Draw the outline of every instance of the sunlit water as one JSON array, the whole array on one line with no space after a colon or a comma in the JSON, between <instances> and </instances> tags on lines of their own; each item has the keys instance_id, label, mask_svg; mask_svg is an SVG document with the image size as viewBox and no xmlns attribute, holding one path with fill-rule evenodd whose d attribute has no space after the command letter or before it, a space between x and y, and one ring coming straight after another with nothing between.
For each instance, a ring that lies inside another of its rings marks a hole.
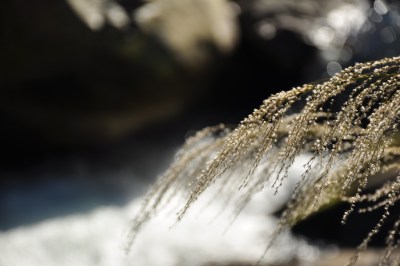
<instances>
[{"instance_id":1,"label":"sunlit water","mask_svg":"<svg viewBox=\"0 0 400 266\"><path fill-rule=\"evenodd\" d=\"M168 210L151 221L140 234L128 254L125 251L128 231L131 219L140 205L140 197L122 207L100 207L87 213L70 215L46 220L36 224L23 226L0 233L0 265L27 266L46 265L125 266L132 265L155 266L204 265L211 263L256 262L262 255L267 245L268 238L275 229L277 219L268 214L281 207L287 199L296 180L292 180L274 197L272 189L256 196L233 224L229 226L233 211L233 206L225 206L223 202L216 201L206 208L201 204L196 204L187 216L179 223L175 223L176 217L174 211ZM318 248L311 246L304 241L293 237L289 232L281 236L263 259L263 263L283 263L296 259L307 262L317 259L320 253ZM300 162L290 172L297 173ZM181 205L181 202L172 202L171 206Z\"/></svg>"}]
</instances>

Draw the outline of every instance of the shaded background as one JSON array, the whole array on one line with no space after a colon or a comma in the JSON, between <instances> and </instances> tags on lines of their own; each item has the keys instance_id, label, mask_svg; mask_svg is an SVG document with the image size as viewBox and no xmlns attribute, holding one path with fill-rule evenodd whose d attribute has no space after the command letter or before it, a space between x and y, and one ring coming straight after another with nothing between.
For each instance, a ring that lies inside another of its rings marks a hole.
<instances>
[{"instance_id":1,"label":"shaded background","mask_svg":"<svg viewBox=\"0 0 400 266\"><path fill-rule=\"evenodd\" d=\"M0 4L0 132L1 147L0 174L0 230L7 232L57 217L87 212L102 206L124 206L143 191L170 163L176 150L186 137L206 126L220 123L237 124L271 94L313 81L324 79L353 63L398 55L400 50L400 8L397 1L364 1L360 0L322 1L307 0L299 1L258 0L236 1L167 0L163 1L111 0L74 0L40 1L3 0ZM355 228L342 229L338 218L337 227L330 225L329 233L322 227L316 233L316 225L300 225L296 230L314 240L353 246L359 243L366 232L360 232L360 238L348 236ZM332 221L335 214L326 214L325 221ZM375 245L382 244L382 238Z\"/></svg>"}]
</instances>

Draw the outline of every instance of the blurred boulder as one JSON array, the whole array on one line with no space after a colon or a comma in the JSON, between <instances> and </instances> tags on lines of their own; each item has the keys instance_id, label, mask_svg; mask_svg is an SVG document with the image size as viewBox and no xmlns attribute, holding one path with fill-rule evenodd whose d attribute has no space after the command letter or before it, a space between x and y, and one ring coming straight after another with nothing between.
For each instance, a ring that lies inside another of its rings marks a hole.
<instances>
[{"instance_id":1,"label":"blurred boulder","mask_svg":"<svg viewBox=\"0 0 400 266\"><path fill-rule=\"evenodd\" d=\"M63 145L83 145L116 139L152 122L171 116L200 97L205 88L200 82L206 73L214 70L209 66L220 52L229 52L235 41L235 20L224 0L207 3L204 7L195 0L184 6L177 5L177 1L169 0L173 5L161 5L169 13L160 13L163 23L155 25L155 13L149 23L149 11L156 3L143 3L136 1L86 0L49 1L41 0L33 2L5 0L0 3L0 56L2 60L0 82L2 96L0 102L0 118L7 127L2 129L9 139L16 138L22 143L36 135L41 141ZM131 14L139 7L135 17L140 18L137 23ZM219 37L219 32L230 35L225 38ZM171 30L176 23L178 35ZM217 49L204 49L203 44ZM191 32L191 27L196 27L199 31Z\"/></svg>"},{"instance_id":2,"label":"blurred boulder","mask_svg":"<svg viewBox=\"0 0 400 266\"><path fill-rule=\"evenodd\" d=\"M236 17L236 12L233 5L229 2L225 0L169 0L157 1L153 0L140 8L135 13L135 18L140 28L145 32L157 37L171 49L180 61L190 66L195 67L203 65L205 60L209 60L211 55L210 49L222 53L229 53L234 47L238 36L238 32Z\"/></svg>"}]
</instances>

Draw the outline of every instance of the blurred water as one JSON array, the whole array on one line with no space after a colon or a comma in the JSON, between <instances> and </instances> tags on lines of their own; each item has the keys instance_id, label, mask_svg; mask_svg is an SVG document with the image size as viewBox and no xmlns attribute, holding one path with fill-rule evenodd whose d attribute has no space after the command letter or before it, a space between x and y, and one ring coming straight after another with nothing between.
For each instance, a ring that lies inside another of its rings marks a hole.
<instances>
[{"instance_id":1,"label":"blurred water","mask_svg":"<svg viewBox=\"0 0 400 266\"><path fill-rule=\"evenodd\" d=\"M225 203L217 200L205 209L201 204L196 204L184 220L170 228L175 222L174 209L165 211L150 222L143 232L138 237L129 254L124 253L124 246L127 241L126 235L130 221L140 205L140 197L143 191L135 194L136 199L123 206L100 206L85 213L76 213L14 228L0 233L0 248L2 252L0 259L0 265L32 265L62 265L109 266L127 265L156 266L205 265L209 263L248 263L257 261L264 252L269 237L275 229L276 219L271 214L283 205L290 194L289 189L294 186L295 180L291 181L282 190L279 196L273 196L273 190L258 195L224 234L233 211L233 206L225 206ZM280 237L263 261L263 263L286 263L293 260L313 261L320 256L318 248L308 245L305 241L294 238L287 232ZM171 207L183 204L178 198L176 202L170 202ZM291 170L292 175L300 171L296 167ZM62 194L63 189L53 188ZM300 161L298 165L305 163Z\"/></svg>"}]
</instances>

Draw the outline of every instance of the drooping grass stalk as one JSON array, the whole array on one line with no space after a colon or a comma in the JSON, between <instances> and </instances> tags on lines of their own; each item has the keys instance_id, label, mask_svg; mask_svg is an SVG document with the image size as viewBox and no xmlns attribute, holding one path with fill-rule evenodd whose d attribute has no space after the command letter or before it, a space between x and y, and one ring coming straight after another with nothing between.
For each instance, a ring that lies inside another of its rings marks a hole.
<instances>
[{"instance_id":1,"label":"drooping grass stalk","mask_svg":"<svg viewBox=\"0 0 400 266\"><path fill-rule=\"evenodd\" d=\"M349 265L355 264L360 252L367 247L368 243L377 232L390 214L390 209L400 198L400 182L398 178L384 183L374 194L364 194L371 176L389 172L396 176L400 176L400 146L397 140L398 135L400 108L400 56L371 62L357 64L340 72L327 81L318 83L309 84L273 95L264 101L262 105L246 118L233 131L221 125L204 129L188 140L176 157L174 162L166 172L153 186L143 202L142 208L135 218L130 238L132 241L145 224L174 197L182 191L186 191L187 199L185 205L181 206L177 216L179 221L209 186L218 186L220 191L236 204L237 215L249 201L254 194L262 190L266 184L271 184L277 192L288 177L288 171L300 154L307 153L312 155L310 161L304 166L304 170L278 225L277 234L295 224L334 200L341 200L349 202L351 206L344 214L344 223L359 202L371 202L371 207L360 211L372 211L383 207L384 213L380 220L360 245L357 252L349 261ZM399 219L388 237L388 249L382 261L388 261L394 249L397 245ZM303 106L297 114L289 114L294 104Z\"/></svg>"}]
</instances>

